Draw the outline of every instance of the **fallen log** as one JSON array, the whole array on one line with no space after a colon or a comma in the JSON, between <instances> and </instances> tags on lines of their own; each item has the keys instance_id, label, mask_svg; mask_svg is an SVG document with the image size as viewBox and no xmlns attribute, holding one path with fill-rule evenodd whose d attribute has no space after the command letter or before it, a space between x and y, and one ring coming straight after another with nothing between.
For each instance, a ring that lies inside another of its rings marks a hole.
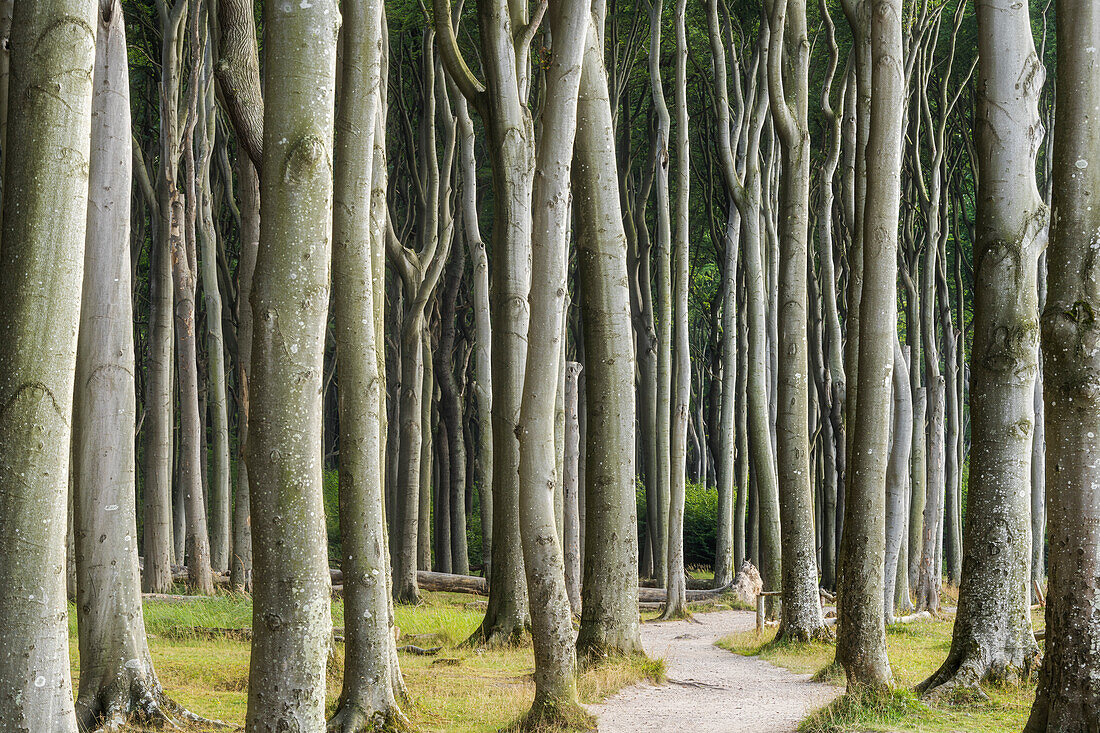
<instances>
[{"instance_id":1,"label":"fallen log","mask_svg":"<svg viewBox=\"0 0 1100 733\"><path fill-rule=\"evenodd\" d=\"M686 596L688 601L701 601L717 598L729 591L731 585L727 585L717 589L697 590L686 590ZM667 596L666 591L662 589L640 587L638 590L638 602L653 603L665 603Z\"/></svg>"},{"instance_id":2,"label":"fallen log","mask_svg":"<svg viewBox=\"0 0 1100 733\"><path fill-rule=\"evenodd\" d=\"M417 571L417 582L420 590L432 592L446 592L465 593L479 595L488 595L488 587L486 579L482 577L425 571ZM330 568L330 575L334 594L341 592L344 581L342 570L335 568Z\"/></svg>"}]
</instances>

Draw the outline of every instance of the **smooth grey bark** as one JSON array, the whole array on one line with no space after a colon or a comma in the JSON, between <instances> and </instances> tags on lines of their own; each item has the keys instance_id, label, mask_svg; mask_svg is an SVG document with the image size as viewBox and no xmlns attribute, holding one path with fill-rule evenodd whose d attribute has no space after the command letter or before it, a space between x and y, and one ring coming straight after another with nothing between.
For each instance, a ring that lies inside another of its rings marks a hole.
<instances>
[{"instance_id":1,"label":"smooth grey bark","mask_svg":"<svg viewBox=\"0 0 1100 733\"><path fill-rule=\"evenodd\" d=\"M205 304L206 366L207 412L210 443L205 449L209 464L205 474L209 484L206 494L209 511L210 561L213 571L228 572L231 549L231 507L229 421L224 333L222 328L223 304L218 278L218 233L214 224L210 174L216 127L211 50L207 46L203 58L203 84L198 111L197 146L199 153L197 190L199 218L196 228L200 257L200 275Z\"/></svg>"},{"instance_id":2,"label":"smooth grey bark","mask_svg":"<svg viewBox=\"0 0 1100 733\"><path fill-rule=\"evenodd\" d=\"M782 618L777 638L801 641L827 635L820 603L814 531L808 416L809 384L807 330L807 285L810 148L807 116L809 55L805 0L774 0L771 5L769 22L771 37L767 66L771 116L782 152L778 205L779 254L778 259L778 352L782 354L777 371L776 454L780 509L782 556Z\"/></svg>"},{"instance_id":3,"label":"smooth grey bark","mask_svg":"<svg viewBox=\"0 0 1100 733\"><path fill-rule=\"evenodd\" d=\"M859 240L863 280L860 296L858 371L856 381L859 398L853 428L849 435L852 443L845 523L839 554L837 659L844 667L849 689L860 688L884 690L892 686L892 674L886 651L884 597L885 506L889 447L890 406L896 335L896 259L902 153L902 114L905 86L902 64L902 0L876 0L868 29L870 40L870 64L873 68L866 158L877 162L867 167L861 236Z\"/></svg>"},{"instance_id":4,"label":"smooth grey bark","mask_svg":"<svg viewBox=\"0 0 1100 733\"><path fill-rule=\"evenodd\" d=\"M385 376L381 369L377 310L384 300L384 273L375 273L376 260L383 262L386 223L386 152L384 131L382 21L384 6L381 0L355 0L342 3L342 54L339 67L341 97L335 124L333 212L333 277L336 355L339 378L340 441L339 500L345 608L345 645L343 687L336 710L327 727L333 733L404 730L410 727L401 709L406 693L397 659L390 591L390 570L383 495Z\"/></svg>"},{"instance_id":5,"label":"smooth grey bark","mask_svg":"<svg viewBox=\"0 0 1100 733\"><path fill-rule=\"evenodd\" d=\"M75 367L84 260L96 18L96 0L45 0L15 5L12 21L10 99L7 138L16 144L4 151L5 162L0 308L4 348L0 352L0 539L0 700L0 719L13 730L66 733L76 730L69 665L65 562L67 490Z\"/></svg>"},{"instance_id":6,"label":"smooth grey bark","mask_svg":"<svg viewBox=\"0 0 1100 733\"><path fill-rule=\"evenodd\" d=\"M271 733L284 730L318 731L324 729L326 672L331 635L330 582L325 535L322 477L322 391L324 336L328 310L333 192L331 173L338 11L334 0L318 0L288 7L272 4L265 6L264 45L270 52L264 69L267 94L264 115L263 167L261 173L261 233L251 299L255 320L252 360L253 378L248 452L254 561L253 634L246 730L252 733Z\"/></svg>"},{"instance_id":7,"label":"smooth grey bark","mask_svg":"<svg viewBox=\"0 0 1100 733\"><path fill-rule=\"evenodd\" d=\"M1042 345L1047 448L1047 505L1049 548L1049 583L1047 595L1045 651L1036 698L1025 731L1032 733L1087 733L1100 719L1100 689L1096 683L1100 663L1100 499L1096 490L1098 445L1095 436L1100 427L1100 409L1095 388L1098 364L1096 312L1100 309L1095 253L1100 214L1096 199L1100 186L1100 127L1095 124L1095 110L1100 104L1100 75L1096 75L1096 50L1100 45L1100 8L1093 2L1061 0L1056 4L1058 49L1056 115L1053 145L1053 214L1047 256L1049 292L1042 316Z\"/></svg>"},{"instance_id":8,"label":"smooth grey bark","mask_svg":"<svg viewBox=\"0 0 1100 733\"><path fill-rule=\"evenodd\" d=\"M909 469L909 456L912 440L913 421L912 404L907 361L896 333L893 352L892 403L892 432L890 452L887 468L885 503L886 518L885 531L884 600L884 621L887 625L892 624L895 616L895 601L900 596L899 577L907 578L903 559L908 519ZM908 599L908 583L901 582L906 600Z\"/></svg>"},{"instance_id":9,"label":"smooth grey bark","mask_svg":"<svg viewBox=\"0 0 1100 733\"><path fill-rule=\"evenodd\" d=\"M591 21L588 25L580 81L572 178L579 286L584 295L581 307L583 341L586 431L583 449L587 455L584 490L584 528L587 551L581 561L584 580L581 589L581 620L577 640L578 654L590 660L609 654L629 655L641 651L637 608L638 546L635 470L635 353L632 337L626 238L614 155L615 145L613 119L609 101L607 74L603 56L603 5L594 1ZM575 439L580 440L579 415Z\"/></svg>"},{"instance_id":10,"label":"smooth grey bark","mask_svg":"<svg viewBox=\"0 0 1100 733\"><path fill-rule=\"evenodd\" d=\"M529 315L527 300L530 288L531 190L534 165L534 128L527 102L530 84L528 61L531 43L546 6L541 6L535 19L528 17L528 6L517 0L478 0L478 13L482 62L486 78L485 86L474 77L459 50L447 0L433 0L442 62L463 95L478 108L487 128L494 189L492 304L494 322L492 347L493 411L493 555L490 579L490 594L486 617L470 641L509 642L521 640L530 622L519 528L517 475L519 463L519 446L516 434L525 369Z\"/></svg>"},{"instance_id":11,"label":"smooth grey bark","mask_svg":"<svg viewBox=\"0 0 1100 733\"><path fill-rule=\"evenodd\" d=\"M1045 74L1036 54L1027 6L1007 6L997 0L978 0L979 53L976 129L981 174L978 179L976 237L974 244L975 275L971 391L972 443L960 591L951 649L942 667L918 688L933 696L949 695L959 688L975 688L986 679L1013 680L1028 679L1038 662L1039 650L1032 633L1030 607L1031 523L1030 518L1035 382L1038 371L1038 257L1046 242L1049 212L1039 193L1035 176L1037 156L1043 131L1037 106Z\"/></svg>"},{"instance_id":12,"label":"smooth grey bark","mask_svg":"<svg viewBox=\"0 0 1100 733\"><path fill-rule=\"evenodd\" d=\"M196 305L195 301L198 271L197 246L198 207L198 167L195 155L195 137L203 75L201 59L205 53L206 39L200 28L201 10L198 3L190 4L190 30L188 42L193 61L188 81L187 119L183 129L182 141L184 190L181 237L172 237L171 245L176 345L177 394L180 411L178 457L178 491L182 494L186 515L185 559L188 567L188 584L194 593L213 596L214 590L210 564L210 549L202 465L202 454L205 444L200 407Z\"/></svg>"},{"instance_id":13,"label":"smooth grey bark","mask_svg":"<svg viewBox=\"0 0 1100 733\"><path fill-rule=\"evenodd\" d=\"M239 389L238 400L238 446L237 483L233 507L233 529L230 565L231 587L248 591L252 589L252 546L248 467L246 461L251 400L251 353L254 325L250 296L259 240L259 206L260 202L259 179L256 168L251 161L238 158L237 177L242 222L240 232L241 251L238 269L239 282L237 306L237 373Z\"/></svg>"},{"instance_id":14,"label":"smooth grey bark","mask_svg":"<svg viewBox=\"0 0 1100 733\"><path fill-rule=\"evenodd\" d=\"M576 662L571 609L565 582L563 553L558 538L555 505L556 485L559 481L555 427L562 350L563 324L567 289L570 174L578 114L577 103L589 16L589 0L561 0L548 10L554 50L545 73L545 102L540 115L541 130L534 172L531 208L531 270L540 273L530 288L530 331L538 337L529 340L517 432L519 447L519 505L520 533L530 606L535 688L533 704L524 724L528 729L570 721L585 714L577 701Z\"/></svg>"},{"instance_id":15,"label":"smooth grey bark","mask_svg":"<svg viewBox=\"0 0 1100 733\"><path fill-rule=\"evenodd\" d=\"M579 478L578 474L580 443L578 409L578 378L583 366L577 362L568 362L566 366L565 381L565 444L563 474L563 538L564 569L567 590L573 615L577 617L581 615L581 579L579 505Z\"/></svg>"},{"instance_id":16,"label":"smooth grey bark","mask_svg":"<svg viewBox=\"0 0 1100 733\"><path fill-rule=\"evenodd\" d=\"M676 162L675 232L672 259L672 345L672 390L670 394L670 416L669 447L670 469L668 524L666 536L666 600L662 618L667 619L681 617L687 613L683 532L686 490L686 451L691 391L691 364L689 340L688 300L689 294L689 216L690 154L686 69L687 65L686 0L677 0L674 15L675 39L675 78L674 101L676 124L675 154Z\"/></svg>"},{"instance_id":17,"label":"smooth grey bark","mask_svg":"<svg viewBox=\"0 0 1100 733\"><path fill-rule=\"evenodd\" d=\"M122 7L119 0L100 0L97 16L97 50L93 85L92 124L84 276L77 355L73 412L73 452L77 609L81 675L76 710L79 730L116 730L133 723L174 726L172 715L184 712L167 700L157 680L147 642L141 603L136 524L135 363L132 322L130 231L131 130L127 50Z\"/></svg>"},{"instance_id":18,"label":"smooth grey bark","mask_svg":"<svg viewBox=\"0 0 1100 733\"><path fill-rule=\"evenodd\" d=\"M474 350L474 383L469 387L473 390L477 406L478 438L475 463L480 504L480 519L482 534L482 557L483 573L486 578L491 577L493 497L492 369L491 352L492 331L490 313L489 264L485 245L480 232L477 205L477 173L474 152L475 136L466 98L460 94L453 94L456 113L459 152L460 205L464 237L472 265L472 293L475 337Z\"/></svg>"}]
</instances>

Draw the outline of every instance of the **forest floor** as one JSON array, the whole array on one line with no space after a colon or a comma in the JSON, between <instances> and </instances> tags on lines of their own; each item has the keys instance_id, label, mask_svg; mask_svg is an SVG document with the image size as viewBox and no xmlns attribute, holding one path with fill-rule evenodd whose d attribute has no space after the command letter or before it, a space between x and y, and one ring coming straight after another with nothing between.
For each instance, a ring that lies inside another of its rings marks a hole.
<instances>
[{"instance_id":1,"label":"forest floor","mask_svg":"<svg viewBox=\"0 0 1100 733\"><path fill-rule=\"evenodd\" d=\"M642 625L642 642L650 657L665 659L667 682L661 685L639 684L626 689L601 704L588 708L600 719L599 733L662 733L689 730L699 733L786 733L796 730L801 720L813 710L828 703L842 692L835 685L810 682L809 674L797 674L757 658L733 655L715 645L718 640L733 633L755 634L755 613L746 611L729 610L695 614L691 621L651 622Z\"/></svg>"}]
</instances>

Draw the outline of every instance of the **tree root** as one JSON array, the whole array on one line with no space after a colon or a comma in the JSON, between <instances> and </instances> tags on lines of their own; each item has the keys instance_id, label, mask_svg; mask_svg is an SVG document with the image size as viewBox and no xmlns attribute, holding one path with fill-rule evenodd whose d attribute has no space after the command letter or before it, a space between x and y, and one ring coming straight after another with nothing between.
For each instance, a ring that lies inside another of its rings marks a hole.
<instances>
[{"instance_id":1,"label":"tree root","mask_svg":"<svg viewBox=\"0 0 1100 733\"><path fill-rule=\"evenodd\" d=\"M119 733L134 729L177 730L198 728L203 729L229 729L230 725L221 721L206 719L191 712L166 696L158 685L151 686L143 680L136 679L131 682L128 695L113 696L101 695L96 701L96 706L78 708L78 730L99 733Z\"/></svg>"},{"instance_id":2,"label":"tree root","mask_svg":"<svg viewBox=\"0 0 1100 733\"><path fill-rule=\"evenodd\" d=\"M337 711L327 725L327 733L410 733L415 729L400 709L394 705L384 710L366 710L360 704L342 703Z\"/></svg>"},{"instance_id":3,"label":"tree root","mask_svg":"<svg viewBox=\"0 0 1100 733\"><path fill-rule=\"evenodd\" d=\"M925 700L939 702L968 702L988 700L988 696L982 688L982 682L1009 684L1018 684L1031 678L1039 670L1040 656L1036 650L1034 654L1021 660L1019 665L1012 664L1003 659L993 659L970 655L950 656L937 672L916 687L915 691Z\"/></svg>"},{"instance_id":4,"label":"tree root","mask_svg":"<svg viewBox=\"0 0 1100 733\"><path fill-rule=\"evenodd\" d=\"M686 605L681 607L673 607L666 604L661 615L657 620L662 621L684 620L691 621L696 621Z\"/></svg>"},{"instance_id":5,"label":"tree root","mask_svg":"<svg viewBox=\"0 0 1100 733\"><path fill-rule=\"evenodd\" d=\"M496 624L487 629L484 622L466 640L458 646L468 648L496 648L526 646L530 641L530 627L526 624Z\"/></svg>"},{"instance_id":6,"label":"tree root","mask_svg":"<svg viewBox=\"0 0 1100 733\"><path fill-rule=\"evenodd\" d=\"M823 624L815 627L792 627L781 623L772 644L804 644L816 641L830 642L836 639L833 630L828 626Z\"/></svg>"}]
</instances>

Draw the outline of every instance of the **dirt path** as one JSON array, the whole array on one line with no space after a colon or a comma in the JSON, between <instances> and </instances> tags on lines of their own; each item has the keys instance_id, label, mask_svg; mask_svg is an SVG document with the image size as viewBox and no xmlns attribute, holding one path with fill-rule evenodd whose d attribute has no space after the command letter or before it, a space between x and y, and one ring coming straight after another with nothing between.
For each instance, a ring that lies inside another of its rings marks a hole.
<instances>
[{"instance_id":1,"label":"dirt path","mask_svg":"<svg viewBox=\"0 0 1100 733\"><path fill-rule=\"evenodd\" d=\"M664 658L668 664L668 682L660 686L642 684L626 689L602 704L588 707L599 717L599 733L669 733L689 730L695 733L785 733L795 731L800 720L812 710L827 703L842 692L834 686L809 682L809 676L795 674L754 658L740 656L714 646L716 640L730 633L752 629L755 624L754 614L742 610L696 614L696 622L646 623L641 628L643 645L650 656Z\"/></svg>"}]
</instances>

